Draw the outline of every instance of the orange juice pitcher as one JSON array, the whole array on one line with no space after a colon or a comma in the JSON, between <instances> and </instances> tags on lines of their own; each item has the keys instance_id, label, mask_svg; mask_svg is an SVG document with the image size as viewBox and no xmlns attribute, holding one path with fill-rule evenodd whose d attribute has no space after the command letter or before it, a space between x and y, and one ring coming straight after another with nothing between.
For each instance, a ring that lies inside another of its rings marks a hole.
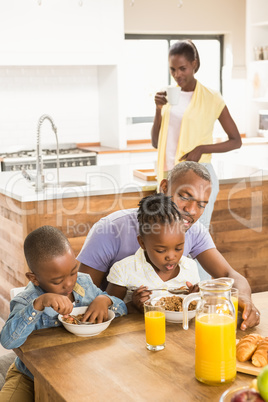
<instances>
[{"instance_id":1,"label":"orange juice pitcher","mask_svg":"<svg viewBox=\"0 0 268 402\"><path fill-rule=\"evenodd\" d=\"M220 278L199 282L200 292L191 294L184 298L183 309L184 314L183 321L183 328L188 330L188 307L190 302L194 300L198 300L195 321L195 377L201 382L212 385L217 385L230 382L234 380L236 376L236 338L235 315L235 309L231 299L231 289L233 281L228 278Z\"/></svg>"}]
</instances>

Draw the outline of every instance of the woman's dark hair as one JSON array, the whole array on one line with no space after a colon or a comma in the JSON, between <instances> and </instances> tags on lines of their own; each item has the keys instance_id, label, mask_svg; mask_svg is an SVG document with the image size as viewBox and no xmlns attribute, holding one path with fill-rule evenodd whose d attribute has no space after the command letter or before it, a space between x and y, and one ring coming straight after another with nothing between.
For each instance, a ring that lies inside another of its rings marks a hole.
<instances>
[{"instance_id":1,"label":"woman's dark hair","mask_svg":"<svg viewBox=\"0 0 268 402\"><path fill-rule=\"evenodd\" d=\"M197 66L195 70L196 73L199 70L200 66L200 60L198 52L196 47L192 41L188 39L184 40L182 40L175 43L170 47L169 52L169 57L175 55L181 55L185 57L189 62L193 62L195 59L197 62Z\"/></svg>"},{"instance_id":2,"label":"woman's dark hair","mask_svg":"<svg viewBox=\"0 0 268 402\"><path fill-rule=\"evenodd\" d=\"M178 221L182 220L180 213L177 208L176 204L172 201L171 197L166 196L161 193L156 194L148 196L143 198L139 203L139 207L137 215L139 226L139 232L141 236L147 234L153 233L153 226L156 224L169 224Z\"/></svg>"}]
</instances>

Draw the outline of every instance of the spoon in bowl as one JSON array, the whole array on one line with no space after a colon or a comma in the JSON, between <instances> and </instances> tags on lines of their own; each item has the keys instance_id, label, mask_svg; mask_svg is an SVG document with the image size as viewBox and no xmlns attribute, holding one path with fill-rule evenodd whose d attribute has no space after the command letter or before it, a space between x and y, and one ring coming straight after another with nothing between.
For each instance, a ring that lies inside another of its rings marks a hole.
<instances>
[{"instance_id":1,"label":"spoon in bowl","mask_svg":"<svg viewBox=\"0 0 268 402\"><path fill-rule=\"evenodd\" d=\"M83 322L78 319L77 318L77 317L71 314L69 314L69 317L73 318L78 325L91 325L95 323L90 322L86 321L88 322Z\"/></svg>"},{"instance_id":2,"label":"spoon in bowl","mask_svg":"<svg viewBox=\"0 0 268 402\"><path fill-rule=\"evenodd\" d=\"M170 293L175 295L184 294L189 294L189 289L185 287L180 287L182 288L162 288L148 289L145 291L166 291ZM129 288L129 290L133 291L139 288L137 287L133 286Z\"/></svg>"}]
</instances>

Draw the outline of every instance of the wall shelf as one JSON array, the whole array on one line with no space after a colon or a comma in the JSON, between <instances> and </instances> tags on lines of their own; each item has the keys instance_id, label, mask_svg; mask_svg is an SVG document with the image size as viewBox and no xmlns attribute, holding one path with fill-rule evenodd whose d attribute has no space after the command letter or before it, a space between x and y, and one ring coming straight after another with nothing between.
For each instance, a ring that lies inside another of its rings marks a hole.
<instances>
[{"instance_id":1,"label":"wall shelf","mask_svg":"<svg viewBox=\"0 0 268 402\"><path fill-rule=\"evenodd\" d=\"M255 27L268 27L268 21L264 21L260 22L252 23L252 25L250 26Z\"/></svg>"},{"instance_id":2,"label":"wall shelf","mask_svg":"<svg viewBox=\"0 0 268 402\"><path fill-rule=\"evenodd\" d=\"M268 97L262 97L258 98L253 98L252 101L259 103L268 103Z\"/></svg>"},{"instance_id":3,"label":"wall shelf","mask_svg":"<svg viewBox=\"0 0 268 402\"><path fill-rule=\"evenodd\" d=\"M255 60L253 61L252 61L249 63L254 65L255 64L268 64L268 60Z\"/></svg>"}]
</instances>

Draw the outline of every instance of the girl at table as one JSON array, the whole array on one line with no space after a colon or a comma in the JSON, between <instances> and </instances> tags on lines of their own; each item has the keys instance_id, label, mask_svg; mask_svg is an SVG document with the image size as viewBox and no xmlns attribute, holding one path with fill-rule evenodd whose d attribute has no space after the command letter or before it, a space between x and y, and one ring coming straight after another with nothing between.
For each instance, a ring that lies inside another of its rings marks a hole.
<instances>
[{"instance_id":1,"label":"girl at table","mask_svg":"<svg viewBox=\"0 0 268 402\"><path fill-rule=\"evenodd\" d=\"M89 306L82 320L102 322L108 319L108 308L112 309L116 316L126 315L127 311L126 306L122 300L111 296L96 287L88 274L78 273L78 263L68 240L60 230L50 226L43 226L30 233L26 238L24 244L24 252L30 271L25 274L30 282L25 289L11 300L10 307L11 313L2 330L0 336L2 346L7 349L12 349L21 346L33 331L44 328L55 327L62 325L57 318L59 314L66 315L70 314L74 306ZM5 384L0 393L0 401L10 401L15 402L34 401L34 393L33 376L20 359L17 357L7 373Z\"/></svg>"},{"instance_id":2,"label":"girl at table","mask_svg":"<svg viewBox=\"0 0 268 402\"><path fill-rule=\"evenodd\" d=\"M138 215L139 231L138 240L140 247L135 254L120 261L115 263L112 267L107 278L108 282L107 292L111 295L116 296L124 300L130 310L132 306L143 312L143 303L151 297L152 292L147 289L156 288L176 288L182 286L182 282L190 286L199 282L199 276L196 262L189 258L183 256L183 252L185 237L182 218L175 203L168 197L161 193L141 199L139 204ZM133 292L132 287L138 287Z\"/></svg>"}]
</instances>

